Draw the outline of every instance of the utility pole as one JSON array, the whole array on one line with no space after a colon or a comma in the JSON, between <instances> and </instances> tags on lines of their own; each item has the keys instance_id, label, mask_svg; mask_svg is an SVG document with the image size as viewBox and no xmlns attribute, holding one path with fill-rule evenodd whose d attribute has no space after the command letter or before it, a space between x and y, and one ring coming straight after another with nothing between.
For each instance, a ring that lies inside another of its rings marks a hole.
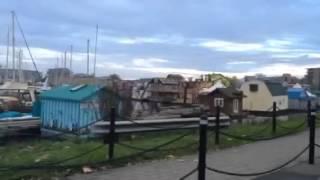
<instances>
[{"instance_id":1,"label":"utility pole","mask_svg":"<svg viewBox=\"0 0 320 180\"><path fill-rule=\"evenodd\" d=\"M17 81L16 80L15 73L16 75L15 68L15 55L16 57L15 50L15 13L14 11L10 12L12 13L12 65L13 69L12 67L13 71L13 81Z\"/></svg>"},{"instance_id":2,"label":"utility pole","mask_svg":"<svg viewBox=\"0 0 320 180\"><path fill-rule=\"evenodd\" d=\"M97 48L98 34L98 23L96 26L96 34L95 45L94 60L94 66L93 70L94 72L93 73L95 77L96 73L96 58Z\"/></svg>"},{"instance_id":3,"label":"utility pole","mask_svg":"<svg viewBox=\"0 0 320 180\"><path fill-rule=\"evenodd\" d=\"M89 75L89 51L90 45L90 41L88 38L87 43L87 75Z\"/></svg>"}]
</instances>

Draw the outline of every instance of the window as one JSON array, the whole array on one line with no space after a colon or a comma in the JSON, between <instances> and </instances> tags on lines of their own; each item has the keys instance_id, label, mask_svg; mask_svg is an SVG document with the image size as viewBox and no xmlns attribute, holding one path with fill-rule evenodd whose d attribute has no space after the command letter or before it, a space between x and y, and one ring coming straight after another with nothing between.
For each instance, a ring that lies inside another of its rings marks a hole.
<instances>
[{"instance_id":1,"label":"window","mask_svg":"<svg viewBox=\"0 0 320 180\"><path fill-rule=\"evenodd\" d=\"M239 111L239 100L238 99L234 99L233 102L233 111L234 113L238 113Z\"/></svg>"},{"instance_id":2,"label":"window","mask_svg":"<svg viewBox=\"0 0 320 180\"><path fill-rule=\"evenodd\" d=\"M218 106L223 107L224 105L224 98L214 98L214 106L217 107Z\"/></svg>"},{"instance_id":3,"label":"window","mask_svg":"<svg viewBox=\"0 0 320 180\"><path fill-rule=\"evenodd\" d=\"M250 88L250 92L257 92L258 90L258 85L256 84L250 84L249 87Z\"/></svg>"}]
</instances>

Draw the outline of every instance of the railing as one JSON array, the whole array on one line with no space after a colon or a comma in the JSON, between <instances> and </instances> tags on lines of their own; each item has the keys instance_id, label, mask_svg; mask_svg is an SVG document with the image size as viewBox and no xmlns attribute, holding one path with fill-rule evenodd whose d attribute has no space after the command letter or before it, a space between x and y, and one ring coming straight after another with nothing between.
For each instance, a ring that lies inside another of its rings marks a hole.
<instances>
[{"instance_id":1,"label":"railing","mask_svg":"<svg viewBox=\"0 0 320 180\"><path fill-rule=\"evenodd\" d=\"M198 166L179 179L185 179L196 172L198 172L198 180L206 180L206 170L218 173L235 176L255 176L262 175L274 172L286 166L297 159L304 153L309 150L309 155L308 159L310 164L314 164L315 152L314 153L315 147L320 147L320 145L315 144L315 126L316 114L311 111L311 106L308 106L307 117L307 121L304 121L295 127L283 127L277 120L278 113L277 112L276 104L273 104L272 129L270 137L261 137L255 136L268 128L262 128L261 131L245 136L229 133L227 132L225 127L230 125L229 118L220 115L222 114L220 107L217 107L215 117L207 117L204 112L201 117L191 118L178 118L169 120L165 119L157 120L135 120L117 115L114 107L110 111L109 117L105 117L98 122L78 129L86 129L93 124L93 132L104 137L104 141L109 148L108 159L93 163L96 165L108 163L140 156L150 152L172 150L176 149L168 146L183 139L184 138L195 133L193 132L186 132L166 142L150 148L139 147L119 142L118 136L124 133L130 133L160 131L187 129L199 129L199 141L194 141L180 148L190 147L198 144ZM271 140L295 133L297 129L301 129L304 125L308 124L310 133L308 140L307 138L308 145L287 161L269 170L258 172L246 172L242 173L236 172L231 172L208 166L206 162L207 144L207 140L210 134L215 136L215 143L219 145L222 136L249 141L262 141ZM54 162L29 165L11 166L0 167L0 171L17 170L62 168L61 169L84 166L83 164L71 165L60 165L66 162L73 160L94 152L105 147L104 145L100 145L87 151L65 159ZM122 146L137 151L137 153L120 157L114 157L114 146L117 145ZM277 135L277 128L286 128L290 131L284 134ZM213 133L206 133L210 130Z\"/></svg>"}]
</instances>

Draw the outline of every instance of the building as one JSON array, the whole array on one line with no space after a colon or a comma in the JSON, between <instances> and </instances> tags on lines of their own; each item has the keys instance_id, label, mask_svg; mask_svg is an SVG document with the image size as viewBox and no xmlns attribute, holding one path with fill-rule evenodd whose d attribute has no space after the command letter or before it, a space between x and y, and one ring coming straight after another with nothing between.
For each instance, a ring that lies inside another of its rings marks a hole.
<instances>
[{"instance_id":1,"label":"building","mask_svg":"<svg viewBox=\"0 0 320 180\"><path fill-rule=\"evenodd\" d=\"M99 96L103 89L95 85L88 85L84 84L79 86L64 85L60 86L48 91L43 92L40 96L41 106L41 123L43 128L48 129L62 131L69 131L78 132L79 128L87 125L101 118L100 112L100 108Z\"/></svg>"},{"instance_id":2,"label":"building","mask_svg":"<svg viewBox=\"0 0 320 180\"><path fill-rule=\"evenodd\" d=\"M32 84L41 80L42 76L43 75L39 72L31 70L21 70L21 71L17 69L16 70L10 69L0 69L0 78L2 82L3 82L7 80L13 80L13 74L15 74L16 82L27 83L32 83Z\"/></svg>"},{"instance_id":3,"label":"building","mask_svg":"<svg viewBox=\"0 0 320 180\"><path fill-rule=\"evenodd\" d=\"M181 98L182 95L184 90L182 81L177 80L179 79L171 78L154 78L149 81L149 84L147 90L151 93L150 98L154 100L162 101L167 102L172 102L176 101Z\"/></svg>"},{"instance_id":4,"label":"building","mask_svg":"<svg viewBox=\"0 0 320 180\"><path fill-rule=\"evenodd\" d=\"M199 98L199 93L202 89L211 87L214 83L210 81L197 80L195 81L188 81L184 82L184 86L183 84L184 90L183 95L181 96L184 98L179 101L184 102L185 102L189 104L198 104L200 103Z\"/></svg>"},{"instance_id":5,"label":"building","mask_svg":"<svg viewBox=\"0 0 320 180\"><path fill-rule=\"evenodd\" d=\"M241 89L246 97L246 98L243 99L243 109L245 110L256 111L270 111L274 102L278 103L277 104L278 109L288 109L288 101L287 88L283 87L281 83L277 82L265 81L258 80L254 80L252 81L244 82L241 86L240 90Z\"/></svg>"},{"instance_id":6,"label":"building","mask_svg":"<svg viewBox=\"0 0 320 180\"><path fill-rule=\"evenodd\" d=\"M226 88L220 87L216 87L218 88L213 88L208 91L202 91L199 96L200 102L200 104L204 105L205 108L210 110L211 114L216 112L216 107L219 106L221 107L221 112L232 116L233 115L238 115L242 114L242 103L244 95L243 95L242 91L237 90L231 87Z\"/></svg>"},{"instance_id":7,"label":"building","mask_svg":"<svg viewBox=\"0 0 320 180\"><path fill-rule=\"evenodd\" d=\"M319 91L320 91L320 68L310 68L308 69L307 70L307 75L306 80L307 78L307 83L310 84L312 90Z\"/></svg>"},{"instance_id":8,"label":"building","mask_svg":"<svg viewBox=\"0 0 320 180\"><path fill-rule=\"evenodd\" d=\"M304 88L300 86L297 85L291 88L288 88L289 107L289 109L293 109L306 110L307 108L308 101L310 101L312 106L315 107L317 103L317 96L313 94Z\"/></svg>"},{"instance_id":9,"label":"building","mask_svg":"<svg viewBox=\"0 0 320 180\"><path fill-rule=\"evenodd\" d=\"M68 83L76 85L79 84L97 84L97 81L95 77L93 76L95 75L89 75L81 73L77 73L79 74L74 74L70 76L70 80L65 82L70 82ZM67 80L67 77L66 78Z\"/></svg>"},{"instance_id":10,"label":"building","mask_svg":"<svg viewBox=\"0 0 320 180\"><path fill-rule=\"evenodd\" d=\"M69 83L70 79L71 79L72 73L68 68L51 68L53 69L48 69L47 74L47 79L48 85L51 87L55 87L64 84Z\"/></svg>"}]
</instances>

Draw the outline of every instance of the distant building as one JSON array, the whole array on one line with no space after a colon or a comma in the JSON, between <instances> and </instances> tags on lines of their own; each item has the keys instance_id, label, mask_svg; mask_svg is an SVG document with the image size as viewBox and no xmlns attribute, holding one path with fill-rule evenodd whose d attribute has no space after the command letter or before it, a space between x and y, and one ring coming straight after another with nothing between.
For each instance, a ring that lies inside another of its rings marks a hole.
<instances>
[{"instance_id":1,"label":"distant building","mask_svg":"<svg viewBox=\"0 0 320 180\"><path fill-rule=\"evenodd\" d=\"M0 69L0 78L2 82L6 81L7 77L9 81L10 80L13 80L13 74L15 73L16 82L27 83L34 83L42 79L42 74L36 71L30 70L21 70L21 74L20 73L20 72L17 68L16 70L10 69ZM20 75L21 75L21 79L20 80Z\"/></svg>"},{"instance_id":2,"label":"distant building","mask_svg":"<svg viewBox=\"0 0 320 180\"><path fill-rule=\"evenodd\" d=\"M288 109L288 99L287 90L282 84L278 82L274 82L257 80L247 82L243 83L240 89L241 89L246 97L244 98L243 103L243 109L246 110L266 111L270 111L274 102L276 102L279 109Z\"/></svg>"},{"instance_id":3,"label":"distant building","mask_svg":"<svg viewBox=\"0 0 320 180\"><path fill-rule=\"evenodd\" d=\"M200 104L202 104L207 108L205 109L209 109L211 113L215 113L216 111L216 107L219 106L221 107L221 112L230 115L237 115L242 114L242 103L244 95L243 95L242 91L237 90L231 87L225 88L217 87L219 88L212 88L206 91L202 91L199 96L200 102Z\"/></svg>"},{"instance_id":4,"label":"distant building","mask_svg":"<svg viewBox=\"0 0 320 180\"><path fill-rule=\"evenodd\" d=\"M245 76L244 79L245 82L253 81L254 80L269 81L281 83L282 85L288 87L286 86L291 86L295 84L300 82L300 79L288 73L285 73L280 76L267 76L260 74L259 74L255 76Z\"/></svg>"},{"instance_id":5,"label":"distant building","mask_svg":"<svg viewBox=\"0 0 320 180\"><path fill-rule=\"evenodd\" d=\"M214 83L214 82L205 81L201 80L196 80L198 81L188 81L184 82L184 86L183 84L184 90L183 95L181 95L182 99L181 102L184 102L184 99L186 99L186 103L191 104L196 104L200 103L199 100L199 93L202 89L211 87ZM186 96L185 94L186 92Z\"/></svg>"},{"instance_id":6,"label":"distant building","mask_svg":"<svg viewBox=\"0 0 320 180\"><path fill-rule=\"evenodd\" d=\"M307 108L308 101L310 101L311 102L313 107L315 107L317 103L317 96L311 93L311 92L304 88L298 85L288 89L289 107L289 109L299 109L306 110Z\"/></svg>"},{"instance_id":7,"label":"distant building","mask_svg":"<svg viewBox=\"0 0 320 180\"><path fill-rule=\"evenodd\" d=\"M182 96L183 92L183 85L182 81L179 80L174 78L153 78L149 83L148 92L149 90L151 94L150 98L154 100L164 101L169 102L173 102L178 100Z\"/></svg>"},{"instance_id":8,"label":"distant building","mask_svg":"<svg viewBox=\"0 0 320 180\"><path fill-rule=\"evenodd\" d=\"M70 71L68 68L51 68L53 69L48 69L47 74L48 81L47 79L47 81L49 86L53 87L60 86L58 85L69 83L72 75L71 69Z\"/></svg>"},{"instance_id":9,"label":"distant building","mask_svg":"<svg viewBox=\"0 0 320 180\"><path fill-rule=\"evenodd\" d=\"M99 94L103 88L93 85L79 85L77 86L63 85L44 92L40 95L41 103L41 123L44 129L48 129L62 131L69 131L78 132L79 128L87 125L91 123L100 119ZM86 130L85 128L80 130Z\"/></svg>"},{"instance_id":10,"label":"distant building","mask_svg":"<svg viewBox=\"0 0 320 180\"><path fill-rule=\"evenodd\" d=\"M320 91L320 68L311 68L307 69L307 78L306 76L308 84L310 84L311 88L312 89L318 91Z\"/></svg>"},{"instance_id":11,"label":"distant building","mask_svg":"<svg viewBox=\"0 0 320 180\"><path fill-rule=\"evenodd\" d=\"M93 76L95 75L89 75L81 73L77 74L74 74L71 76L69 81L71 85L72 84L76 85L79 84L97 84L97 81L95 77Z\"/></svg>"}]
</instances>

